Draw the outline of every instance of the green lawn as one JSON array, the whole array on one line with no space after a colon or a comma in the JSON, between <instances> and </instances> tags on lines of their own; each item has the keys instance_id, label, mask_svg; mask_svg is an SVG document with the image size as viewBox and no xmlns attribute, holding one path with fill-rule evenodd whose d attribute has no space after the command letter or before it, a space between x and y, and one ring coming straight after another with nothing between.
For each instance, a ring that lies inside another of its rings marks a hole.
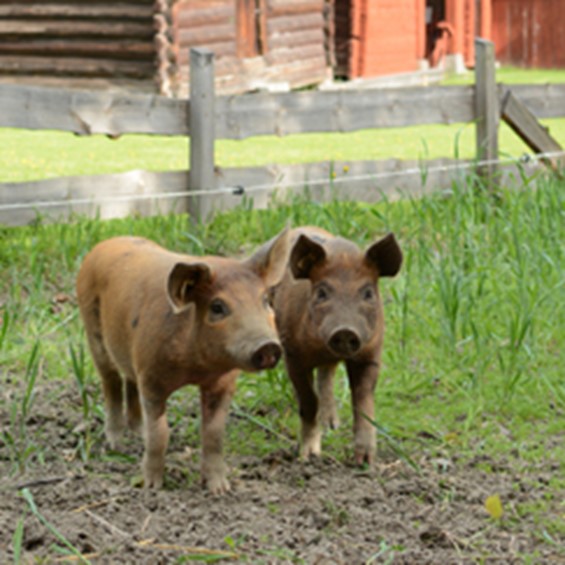
<instances>
[{"instance_id":1,"label":"green lawn","mask_svg":"<svg viewBox=\"0 0 565 565\"><path fill-rule=\"evenodd\" d=\"M535 84L558 83L565 83L565 69L527 69L515 67L501 67L496 70L496 78L497 82L509 84ZM470 71L466 73L458 75L450 75L441 83L447 85L474 84L474 73Z\"/></svg>"},{"instance_id":2,"label":"green lawn","mask_svg":"<svg viewBox=\"0 0 565 565\"><path fill-rule=\"evenodd\" d=\"M392 158L407 159L430 159L442 157L459 157L471 160L475 155L475 132L473 124L451 124L375 130L366 130L349 133L292 135L287 137L265 136L238 141L230 140L218 140L216 144L216 163L222 167L237 167L316 162L336 160L371 160ZM17 182L52 177L123 172L136 169L161 171L188 169L189 141L184 138L130 135L114 140L101 136L77 137L70 133L0 129L0 182ZM503 69L498 70L498 80L505 82L565 82L565 71ZM531 150L503 123L500 133L500 155L519 156ZM565 118L542 120L557 141L565 146ZM456 84L472 82L473 73L448 79L445 83Z\"/></svg>"}]
</instances>

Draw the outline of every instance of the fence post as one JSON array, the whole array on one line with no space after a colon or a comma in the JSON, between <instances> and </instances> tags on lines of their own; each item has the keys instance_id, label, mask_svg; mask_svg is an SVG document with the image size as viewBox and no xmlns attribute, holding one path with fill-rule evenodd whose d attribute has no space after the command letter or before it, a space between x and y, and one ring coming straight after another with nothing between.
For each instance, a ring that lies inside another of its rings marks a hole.
<instances>
[{"instance_id":1,"label":"fence post","mask_svg":"<svg viewBox=\"0 0 565 565\"><path fill-rule=\"evenodd\" d=\"M495 73L495 58L494 43L480 38L475 38L475 108L476 130L476 157L478 161L498 160L498 131L500 116L498 96ZM497 165L493 163L478 166L478 174L484 177L489 188L494 187Z\"/></svg>"},{"instance_id":2,"label":"fence post","mask_svg":"<svg viewBox=\"0 0 565 565\"><path fill-rule=\"evenodd\" d=\"M189 112L190 146L190 158L189 191L212 190L215 186L214 163L215 119L214 56L212 51L202 48L190 48L190 76L189 93L190 97ZM205 221L212 208L212 203L210 197L202 196L190 197L189 204L189 211L196 220Z\"/></svg>"}]
</instances>

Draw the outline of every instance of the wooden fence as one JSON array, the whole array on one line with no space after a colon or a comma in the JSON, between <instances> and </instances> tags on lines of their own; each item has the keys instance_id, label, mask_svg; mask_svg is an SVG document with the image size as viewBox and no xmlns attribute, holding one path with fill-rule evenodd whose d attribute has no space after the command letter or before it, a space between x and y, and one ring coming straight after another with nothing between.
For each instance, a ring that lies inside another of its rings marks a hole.
<instances>
[{"instance_id":1,"label":"wooden fence","mask_svg":"<svg viewBox=\"0 0 565 565\"><path fill-rule=\"evenodd\" d=\"M384 192L390 194L400 191L416 193L447 185L459 168L446 159L423 163L391 159L383 161L317 163L302 165L219 169L214 162L214 139L236 139L269 134L283 135L310 132L342 132L372 128L387 128L437 123L444 124L475 121L477 125L477 158L497 160L497 125L502 115L536 151L553 150L560 147L534 119L565 117L565 85L512 85L511 106L513 121L507 116L508 88L495 84L493 46L490 42L477 40L477 84L473 86L438 86L381 90L307 91L276 94L264 93L217 97L213 94L213 56L204 50L192 50L191 101L170 99L158 96L64 90L15 85L0 85L0 127L61 130L83 135L102 134L114 137L129 133L191 136L191 171L161 172L132 171L127 173L0 184L0 224L21 225L34 220L37 215L60 218L72 213L117 217L133 213L150 214L191 210L196 216L205 217L213 210L225 209L241 203L241 194L252 194L255 206L266 206L275 188L280 194L310 186L315 197L326 197L333 186L347 184L347 192L340 190L339 194L351 198L375 201ZM430 172L424 186L418 169L422 166ZM490 164L487 173L494 173Z\"/></svg>"}]
</instances>

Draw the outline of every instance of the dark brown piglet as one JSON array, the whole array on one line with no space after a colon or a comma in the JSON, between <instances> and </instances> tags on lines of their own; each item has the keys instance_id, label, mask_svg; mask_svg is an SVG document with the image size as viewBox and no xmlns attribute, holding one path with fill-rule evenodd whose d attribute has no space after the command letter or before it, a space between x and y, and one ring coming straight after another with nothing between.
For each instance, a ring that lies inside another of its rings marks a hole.
<instances>
[{"instance_id":1,"label":"dark brown piglet","mask_svg":"<svg viewBox=\"0 0 565 565\"><path fill-rule=\"evenodd\" d=\"M345 363L351 391L354 421L354 447L355 459L358 464L373 463L376 447L375 427L368 419L374 419L374 393L379 371L384 329L384 319L378 284L380 277L396 276L401 266L402 252L393 234L388 235L362 251L351 241L338 237L318 228L303 227L291 231L292 250L287 271L281 282L273 291L273 298L277 327L283 348L287 371L295 390L299 405L301 421L301 456L319 455L321 451L321 426L337 427L338 420L333 391L333 376L339 361ZM314 372L317 368L317 391L314 386Z\"/></svg>"},{"instance_id":2,"label":"dark brown piglet","mask_svg":"<svg viewBox=\"0 0 565 565\"><path fill-rule=\"evenodd\" d=\"M288 260L289 234L287 230L249 259L242 261L218 257L194 257L170 252L148 240L132 237L120 237L101 242L86 256L79 273L77 283L78 301L93 359L102 380L106 412L106 437L114 446L126 424L133 428L142 427L145 447L142 467L145 487L162 486L169 431L166 419L166 401L174 391L187 384L199 385L201 398L202 478L212 493L220 493L229 489L223 457L223 441L225 422L239 370L258 371L274 367L282 354L267 290L281 279Z\"/></svg>"}]
</instances>

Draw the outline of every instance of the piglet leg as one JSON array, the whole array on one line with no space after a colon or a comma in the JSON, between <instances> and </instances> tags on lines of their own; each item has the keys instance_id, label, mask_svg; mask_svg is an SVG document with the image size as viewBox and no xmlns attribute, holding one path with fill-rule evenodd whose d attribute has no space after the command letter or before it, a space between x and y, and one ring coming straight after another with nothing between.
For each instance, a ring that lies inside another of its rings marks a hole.
<instances>
[{"instance_id":1,"label":"piglet leg","mask_svg":"<svg viewBox=\"0 0 565 565\"><path fill-rule=\"evenodd\" d=\"M154 488L158 489L162 487L165 462L165 456L168 445L169 437L169 430L166 418L166 399L158 399L148 398L141 394L141 405L143 416L143 431L145 446L145 450L142 464L145 488Z\"/></svg>"},{"instance_id":2,"label":"piglet leg","mask_svg":"<svg viewBox=\"0 0 565 565\"><path fill-rule=\"evenodd\" d=\"M223 442L225 426L231 401L235 391L238 371L233 371L225 375L211 386L201 385L200 390L202 422L201 428L202 444L202 464L201 468L202 480L206 485L209 491L214 494L221 494L230 490L230 485L227 479L227 471L223 456Z\"/></svg>"},{"instance_id":3,"label":"piglet leg","mask_svg":"<svg viewBox=\"0 0 565 565\"><path fill-rule=\"evenodd\" d=\"M318 387L320 417L319 420L322 427L336 430L339 426L339 420L334 392L334 377L336 369L336 365L329 365L327 366L322 366L318 368L318 379L317 383Z\"/></svg>"},{"instance_id":4,"label":"piglet leg","mask_svg":"<svg viewBox=\"0 0 565 565\"><path fill-rule=\"evenodd\" d=\"M306 369L293 365L291 361L287 359L287 368L288 374L293 384L299 406L299 411L301 422L300 458L307 459L312 455L318 457L321 453L321 429L319 423L319 400L313 386L313 369Z\"/></svg>"},{"instance_id":5,"label":"piglet leg","mask_svg":"<svg viewBox=\"0 0 565 565\"><path fill-rule=\"evenodd\" d=\"M374 463L376 451L376 431L372 421L374 417L374 393L378 377L379 367L378 361L374 360L369 362L346 361L346 365L350 385L353 411L354 451L355 462L359 465Z\"/></svg>"}]
</instances>

